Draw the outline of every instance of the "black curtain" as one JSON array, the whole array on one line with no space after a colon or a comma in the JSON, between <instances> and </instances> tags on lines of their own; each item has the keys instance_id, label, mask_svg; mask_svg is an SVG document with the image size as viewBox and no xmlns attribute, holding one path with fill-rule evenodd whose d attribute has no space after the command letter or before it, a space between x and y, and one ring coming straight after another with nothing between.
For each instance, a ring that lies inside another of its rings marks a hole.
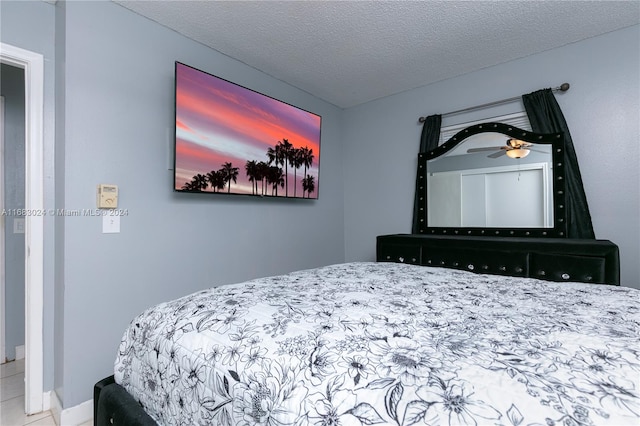
<instances>
[{"instance_id":1,"label":"black curtain","mask_svg":"<svg viewBox=\"0 0 640 426\"><path fill-rule=\"evenodd\" d=\"M565 141L566 205L568 226L567 233L567 238L578 238L595 239L591 218L575 151L567 123L551 89L545 89L521 96L534 133L552 133L563 132Z\"/></svg>"},{"instance_id":2,"label":"black curtain","mask_svg":"<svg viewBox=\"0 0 640 426\"><path fill-rule=\"evenodd\" d=\"M426 153L438 147L440 135L442 116L440 115L431 115L425 119L421 135L419 153ZM419 229L418 222L419 197L420 193L419 186L419 175L417 174L416 177L416 183L412 227L412 233L418 233ZM417 172L418 174L418 167L416 167Z\"/></svg>"}]
</instances>

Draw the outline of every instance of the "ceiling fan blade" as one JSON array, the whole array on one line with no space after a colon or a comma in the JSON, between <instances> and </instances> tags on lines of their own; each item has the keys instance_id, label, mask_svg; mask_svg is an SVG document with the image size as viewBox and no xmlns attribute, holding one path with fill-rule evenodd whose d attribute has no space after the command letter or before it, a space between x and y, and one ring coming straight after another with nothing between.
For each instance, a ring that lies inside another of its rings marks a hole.
<instances>
[{"instance_id":1,"label":"ceiling fan blade","mask_svg":"<svg viewBox=\"0 0 640 426\"><path fill-rule=\"evenodd\" d=\"M482 147L480 148L472 148L467 150L467 153L481 152L490 151L494 151L502 149L502 147Z\"/></svg>"},{"instance_id":2,"label":"ceiling fan blade","mask_svg":"<svg viewBox=\"0 0 640 426\"><path fill-rule=\"evenodd\" d=\"M549 154L549 152L545 151L538 150L529 148L526 148L531 151L545 154Z\"/></svg>"},{"instance_id":3,"label":"ceiling fan blade","mask_svg":"<svg viewBox=\"0 0 640 426\"><path fill-rule=\"evenodd\" d=\"M490 158L498 158L506 153L506 151L502 150L501 150L487 156Z\"/></svg>"}]
</instances>

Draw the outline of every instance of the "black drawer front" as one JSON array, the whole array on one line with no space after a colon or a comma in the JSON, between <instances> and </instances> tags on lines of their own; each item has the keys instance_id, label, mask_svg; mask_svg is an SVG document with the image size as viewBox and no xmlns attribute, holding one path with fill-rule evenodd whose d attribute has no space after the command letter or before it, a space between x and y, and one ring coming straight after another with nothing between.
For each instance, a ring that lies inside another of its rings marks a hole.
<instances>
[{"instance_id":1,"label":"black drawer front","mask_svg":"<svg viewBox=\"0 0 640 426\"><path fill-rule=\"evenodd\" d=\"M429 250L424 248L422 265L460 269L479 273L483 273L524 277L527 273L528 257L528 253L517 253L505 251L487 250L459 249L439 249Z\"/></svg>"},{"instance_id":2,"label":"black drawer front","mask_svg":"<svg viewBox=\"0 0 640 426\"><path fill-rule=\"evenodd\" d=\"M378 247L377 257L377 261L384 262L392 262L414 264L420 264L420 256L421 250L420 246L416 245L388 244L383 244Z\"/></svg>"},{"instance_id":3,"label":"black drawer front","mask_svg":"<svg viewBox=\"0 0 640 426\"><path fill-rule=\"evenodd\" d=\"M396 234L377 236L377 261L416 263L438 267L454 268L483 273L529 277L552 281L570 281L600 284L620 285L619 251L617 246L608 240L573 239L565 238L523 238L438 236L411 234Z\"/></svg>"},{"instance_id":4,"label":"black drawer front","mask_svg":"<svg viewBox=\"0 0 640 426\"><path fill-rule=\"evenodd\" d=\"M531 253L531 262L530 277L553 281L574 281L590 283L606 283L605 266L605 257L559 255L551 253L547 254L541 253Z\"/></svg>"}]
</instances>

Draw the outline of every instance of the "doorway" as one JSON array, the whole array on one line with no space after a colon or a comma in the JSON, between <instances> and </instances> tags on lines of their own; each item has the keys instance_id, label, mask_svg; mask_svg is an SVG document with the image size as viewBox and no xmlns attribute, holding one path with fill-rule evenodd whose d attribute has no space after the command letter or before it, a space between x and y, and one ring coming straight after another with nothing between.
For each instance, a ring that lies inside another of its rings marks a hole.
<instances>
[{"instance_id":1,"label":"doorway","mask_svg":"<svg viewBox=\"0 0 640 426\"><path fill-rule=\"evenodd\" d=\"M26 215L24 224L25 254L25 413L32 414L43 411L44 394L43 389L43 327L44 222L43 215ZM19 68L24 69L25 100L25 210L33 212L44 212L44 173L43 160L44 142L43 123L44 101L44 60L43 55L0 42L0 62Z\"/></svg>"},{"instance_id":2,"label":"doorway","mask_svg":"<svg viewBox=\"0 0 640 426\"><path fill-rule=\"evenodd\" d=\"M0 64L0 84L3 101L3 113L0 119L3 137L1 174L4 181L0 188L0 193L4 193L2 198L4 203L2 213L4 225L3 251L4 267L4 294L0 308L3 312L0 316L4 325L4 355L0 361L24 359L25 331L25 245L24 237L25 195L25 77L23 69L6 64Z\"/></svg>"}]
</instances>

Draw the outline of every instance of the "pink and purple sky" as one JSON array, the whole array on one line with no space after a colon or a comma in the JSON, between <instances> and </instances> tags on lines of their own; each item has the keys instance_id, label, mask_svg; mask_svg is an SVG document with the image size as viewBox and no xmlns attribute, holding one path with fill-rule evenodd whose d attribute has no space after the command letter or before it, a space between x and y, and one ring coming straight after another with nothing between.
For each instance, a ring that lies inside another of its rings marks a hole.
<instances>
[{"instance_id":1,"label":"pink and purple sky","mask_svg":"<svg viewBox=\"0 0 640 426\"><path fill-rule=\"evenodd\" d=\"M219 170L226 161L239 169L237 183L231 183L231 193L252 194L252 188L245 171L245 165L248 160L268 162L267 149L286 139L296 148L307 147L313 150L313 165L306 173L315 177L315 190L309 197L318 198L318 165L320 153L320 137L321 117L180 63L176 63L176 171L175 186L178 190L196 174L205 174L213 170ZM301 181L304 171L303 167L297 170L295 191L297 197L302 197L303 191ZM294 170L289 165L288 176L289 197L293 197ZM278 188L278 196L284 196L285 188Z\"/></svg>"}]
</instances>

